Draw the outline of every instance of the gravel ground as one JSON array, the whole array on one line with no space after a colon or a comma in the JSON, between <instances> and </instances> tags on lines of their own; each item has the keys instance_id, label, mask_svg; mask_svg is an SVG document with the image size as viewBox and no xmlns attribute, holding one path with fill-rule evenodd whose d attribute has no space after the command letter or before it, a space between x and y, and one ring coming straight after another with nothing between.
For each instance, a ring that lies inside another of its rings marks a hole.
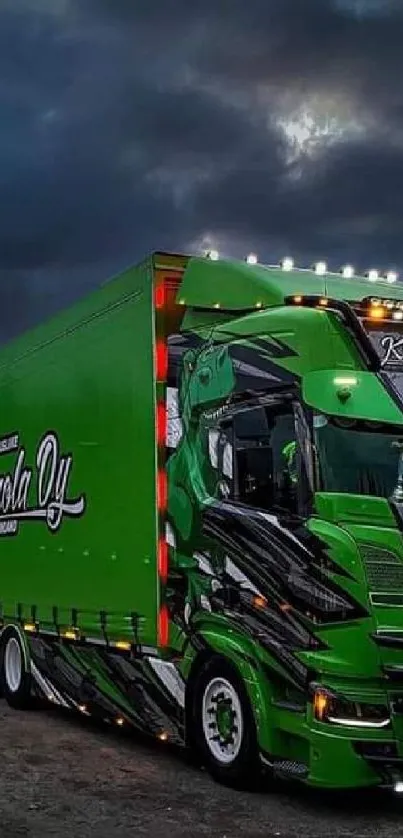
<instances>
[{"instance_id":1,"label":"gravel ground","mask_svg":"<svg viewBox=\"0 0 403 838\"><path fill-rule=\"evenodd\" d=\"M213 782L206 773L191 765L183 756L160 743L156 744L123 733L98 728L75 717L47 711L24 713L11 710L0 700L0 835L9 838L68 838L136 838L140 836L172 838L200 836L227 838L269 836L313 838L377 836L384 838L401 835L403 822L403 801L389 795L371 792L349 795L329 795L283 785L254 794L241 793L226 789Z\"/></svg>"}]
</instances>

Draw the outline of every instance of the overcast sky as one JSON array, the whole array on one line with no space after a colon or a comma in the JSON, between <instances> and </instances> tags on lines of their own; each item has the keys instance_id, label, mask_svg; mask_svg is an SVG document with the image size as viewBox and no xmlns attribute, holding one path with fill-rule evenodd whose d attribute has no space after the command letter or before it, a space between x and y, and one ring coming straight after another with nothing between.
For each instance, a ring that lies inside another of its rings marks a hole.
<instances>
[{"instance_id":1,"label":"overcast sky","mask_svg":"<svg viewBox=\"0 0 403 838\"><path fill-rule=\"evenodd\" d=\"M403 0L0 0L0 341L87 292L111 274L155 249L194 251L208 245L236 258L254 250L262 261L272 262L291 254L302 266L324 257L334 267L348 260L361 267L403 267Z\"/></svg>"}]
</instances>

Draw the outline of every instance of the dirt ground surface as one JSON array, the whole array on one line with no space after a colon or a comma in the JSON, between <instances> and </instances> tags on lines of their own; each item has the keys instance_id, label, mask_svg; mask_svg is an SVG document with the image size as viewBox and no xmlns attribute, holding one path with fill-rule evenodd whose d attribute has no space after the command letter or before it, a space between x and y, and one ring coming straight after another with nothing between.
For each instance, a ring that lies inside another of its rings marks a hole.
<instances>
[{"instance_id":1,"label":"dirt ground surface","mask_svg":"<svg viewBox=\"0 0 403 838\"><path fill-rule=\"evenodd\" d=\"M0 835L9 838L68 838L136 838L140 836L172 838L200 836L227 838L266 836L313 838L376 836L382 838L403 834L403 801L391 795L373 792L330 795L282 785L253 794L240 793L219 786L204 772L191 764L186 758L161 743L156 744L116 731L96 727L75 717L49 711L22 713L10 709L0 700Z\"/></svg>"}]
</instances>

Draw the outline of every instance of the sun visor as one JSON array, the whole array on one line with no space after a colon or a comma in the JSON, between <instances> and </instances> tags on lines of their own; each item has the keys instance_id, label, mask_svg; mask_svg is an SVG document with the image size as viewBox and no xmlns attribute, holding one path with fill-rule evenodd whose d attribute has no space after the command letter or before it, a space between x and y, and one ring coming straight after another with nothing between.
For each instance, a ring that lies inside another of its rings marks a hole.
<instances>
[{"instance_id":1,"label":"sun visor","mask_svg":"<svg viewBox=\"0 0 403 838\"><path fill-rule=\"evenodd\" d=\"M355 419L363 419L369 421L403 424L403 412L390 394L380 378L373 373L364 371L316 370L305 374L302 379L302 389L304 401L319 412L330 415Z\"/></svg>"}]
</instances>

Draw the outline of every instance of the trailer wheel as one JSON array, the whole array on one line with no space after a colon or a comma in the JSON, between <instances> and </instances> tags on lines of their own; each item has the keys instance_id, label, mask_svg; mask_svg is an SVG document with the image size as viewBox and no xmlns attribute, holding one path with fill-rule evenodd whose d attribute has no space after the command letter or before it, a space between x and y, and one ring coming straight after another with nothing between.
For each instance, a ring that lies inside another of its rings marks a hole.
<instances>
[{"instance_id":1,"label":"trailer wheel","mask_svg":"<svg viewBox=\"0 0 403 838\"><path fill-rule=\"evenodd\" d=\"M235 668L224 658L214 657L205 664L198 674L193 693L194 699L193 708L194 742L202 761L213 777L220 782L234 787L255 788L259 773L259 758L256 729L253 713L245 687Z\"/></svg>"},{"instance_id":2,"label":"trailer wheel","mask_svg":"<svg viewBox=\"0 0 403 838\"><path fill-rule=\"evenodd\" d=\"M17 709L30 709L33 705L33 698L31 692L31 675L29 665L29 660L23 639L19 630L13 627L9 627L4 630L1 640L0 658L1 666L0 673L1 691L10 706Z\"/></svg>"}]
</instances>

